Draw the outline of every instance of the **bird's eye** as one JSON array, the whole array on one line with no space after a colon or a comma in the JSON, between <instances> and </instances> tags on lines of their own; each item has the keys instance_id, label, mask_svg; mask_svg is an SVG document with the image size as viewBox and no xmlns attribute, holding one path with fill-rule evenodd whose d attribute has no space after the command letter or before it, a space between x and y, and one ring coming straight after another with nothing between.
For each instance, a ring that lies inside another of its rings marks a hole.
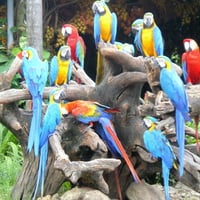
<instances>
[{"instance_id":1,"label":"bird's eye","mask_svg":"<svg viewBox=\"0 0 200 200\"><path fill-rule=\"evenodd\" d=\"M22 56L27 59L29 58L29 56L28 51L24 50L22 53Z\"/></svg>"},{"instance_id":2,"label":"bird's eye","mask_svg":"<svg viewBox=\"0 0 200 200\"><path fill-rule=\"evenodd\" d=\"M159 65L161 68L165 68L166 66L165 60L162 58L157 58L157 61Z\"/></svg>"}]
</instances>

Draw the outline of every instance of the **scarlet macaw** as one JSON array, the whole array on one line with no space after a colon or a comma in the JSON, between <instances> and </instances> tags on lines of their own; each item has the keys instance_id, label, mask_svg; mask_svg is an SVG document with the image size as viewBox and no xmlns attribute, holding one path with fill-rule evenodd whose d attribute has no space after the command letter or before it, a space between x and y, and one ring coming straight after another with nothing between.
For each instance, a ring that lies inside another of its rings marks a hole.
<instances>
[{"instance_id":1,"label":"scarlet macaw","mask_svg":"<svg viewBox=\"0 0 200 200\"><path fill-rule=\"evenodd\" d=\"M175 118L176 136L179 147L179 159L180 163L179 172L180 176L182 176L184 171L184 154L185 134L185 121L191 121L191 119L189 115L189 105L187 95L185 91L184 85L181 79L173 67L171 61L168 57L164 56L158 56L157 60L158 64L161 69L160 74L160 84L162 89L166 94L171 101L175 108Z\"/></svg>"},{"instance_id":2,"label":"scarlet macaw","mask_svg":"<svg viewBox=\"0 0 200 200\"><path fill-rule=\"evenodd\" d=\"M182 66L184 78L185 83L190 84L199 84L200 82L200 50L198 45L195 40L188 38L187 38L183 40L185 51L182 55ZM198 115L194 117L195 127L196 141L197 145L197 149L199 152L200 145L199 147L198 136L198 129L199 119L199 115Z\"/></svg>"},{"instance_id":3,"label":"scarlet macaw","mask_svg":"<svg viewBox=\"0 0 200 200\"><path fill-rule=\"evenodd\" d=\"M164 51L164 43L162 34L159 28L155 23L153 14L150 12L148 12L144 14L143 21L143 27L138 33L138 37L136 41L136 47L138 47L140 51L140 53L144 56L154 56L156 57L160 55L163 55Z\"/></svg>"},{"instance_id":4,"label":"scarlet macaw","mask_svg":"<svg viewBox=\"0 0 200 200\"><path fill-rule=\"evenodd\" d=\"M71 59L78 63L83 69L84 67L84 62L86 51L86 47L83 38L80 36L79 35L78 31L76 27L70 24L64 24L61 30L64 37L66 37L66 45L68 45L71 49Z\"/></svg>"},{"instance_id":5,"label":"scarlet macaw","mask_svg":"<svg viewBox=\"0 0 200 200\"><path fill-rule=\"evenodd\" d=\"M119 155L124 158L131 172L134 179L137 183L141 182L138 176L121 143L117 136L111 121L112 115L112 113L119 112L115 109L113 109L107 106L100 104L97 102L91 101L77 100L75 101L69 102L63 105L62 106L62 114L64 115L68 114L72 114L77 120L85 124L90 124L90 125L96 122L97 124L97 121L99 125L97 130L101 129L101 133L97 132L107 144L109 149L111 150L113 154Z\"/></svg>"},{"instance_id":6,"label":"scarlet macaw","mask_svg":"<svg viewBox=\"0 0 200 200\"><path fill-rule=\"evenodd\" d=\"M66 45L62 46L61 46L57 54L57 56L55 56L51 59L49 76L50 78L50 86L57 85L67 84L70 80L72 76L72 67L71 52L70 47Z\"/></svg>"},{"instance_id":7,"label":"scarlet macaw","mask_svg":"<svg viewBox=\"0 0 200 200\"><path fill-rule=\"evenodd\" d=\"M23 59L22 60L22 69L25 80L29 91L32 97L32 104L33 102L32 109L33 111L31 124L29 134L28 140L28 144L27 148L29 152L31 151L34 146L34 150L35 156L38 156L39 150L39 140L41 129L42 106L43 91L47 81L48 71L48 62L44 61L44 62L41 61L35 49L31 47L26 47L22 52Z\"/></svg>"},{"instance_id":8,"label":"scarlet macaw","mask_svg":"<svg viewBox=\"0 0 200 200\"><path fill-rule=\"evenodd\" d=\"M34 195L33 199L35 199L38 191L39 186L40 188L41 196L43 196L44 190L44 183L46 170L46 166L48 155L48 138L53 134L55 130L57 125L60 123L61 119L61 107L60 103L55 102L54 99L54 95L57 90L58 92L58 89L51 91L49 97L49 103L47 109L47 110L43 119L41 133L39 141L39 163L38 168L37 179L35 188Z\"/></svg>"},{"instance_id":9,"label":"scarlet macaw","mask_svg":"<svg viewBox=\"0 0 200 200\"><path fill-rule=\"evenodd\" d=\"M92 9L94 14L94 18L93 22L94 26L94 38L96 47L98 50L98 44L101 40L105 42L111 42L113 45L116 39L117 29L117 17L115 13L111 12L105 1L101 0L98 1L95 1L92 6ZM102 79L103 73L104 73L102 63L102 57L99 51L97 51L97 70L96 83L100 83Z\"/></svg>"},{"instance_id":10,"label":"scarlet macaw","mask_svg":"<svg viewBox=\"0 0 200 200\"><path fill-rule=\"evenodd\" d=\"M175 160L176 162L176 158L174 154L171 146L165 135L162 134L161 130L157 130L155 127L155 126L158 121L156 118L149 116L148 116L144 118L145 125L147 126L148 130L145 131L143 137L144 143L147 150L151 153L154 158L161 158L162 162L162 175L164 180L165 198L166 200L170 200L169 191L169 177L170 171L173 166L173 164L176 169Z\"/></svg>"}]
</instances>

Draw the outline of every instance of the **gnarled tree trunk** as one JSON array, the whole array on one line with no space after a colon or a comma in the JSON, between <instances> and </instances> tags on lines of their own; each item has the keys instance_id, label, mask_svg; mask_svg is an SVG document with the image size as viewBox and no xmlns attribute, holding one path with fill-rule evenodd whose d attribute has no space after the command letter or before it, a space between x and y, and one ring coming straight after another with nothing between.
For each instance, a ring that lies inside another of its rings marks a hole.
<instances>
[{"instance_id":1,"label":"gnarled tree trunk","mask_svg":"<svg viewBox=\"0 0 200 200\"><path fill-rule=\"evenodd\" d=\"M105 72L102 82L96 86L82 71L76 74L85 81L86 85L71 84L65 85L59 93L60 97L69 101L78 99L87 100L94 100L106 105L119 109L120 112L114 115L113 121L117 134L125 148L141 179L160 170L160 162L153 160L149 153L145 150L143 142L143 134L146 129L143 122L143 116L147 115L153 115L161 119L159 125L162 130L175 137L173 111L173 107L165 96L159 96L159 81L158 79L159 71L153 58L133 57L118 50L107 44L100 43L100 51L103 56ZM75 185L93 187L103 192L112 198L117 198L115 182L113 178L113 170L118 167L120 181L122 192L124 198L127 189L133 179L128 169L123 160L111 158L109 153L105 145L93 129L86 129L87 126L77 122L74 118L68 117L61 122L57 127L54 135L49 138L51 149L48 159L47 174L45 180L45 194L54 194L65 180L69 180ZM26 111L17 107L16 102L23 99L27 100L32 98L26 89L15 90L10 88L10 82L20 66L21 62L17 57L15 61L7 73L1 74L1 80L6 80L7 82L1 82L0 103L0 121L14 133L19 140L24 150L24 164L20 175L12 192L12 199L30 199L33 194L37 171L38 159L34 157L33 153L26 153L26 143L32 114L31 111ZM185 173L181 181L182 181L197 191L199 191L198 186L200 182L199 174L200 168L200 162L199 157L187 150L186 156ZM200 90L199 86L192 86L187 89L191 106L191 115L193 116L200 112L200 106L197 102L199 97L193 94ZM143 84L148 81L153 91L146 94L145 102L140 98ZM48 98L49 91L53 88L45 88L44 98ZM187 133L194 134L192 130L187 128ZM73 69L75 75L78 66ZM176 148L174 147L175 153L177 154Z\"/></svg>"}]
</instances>

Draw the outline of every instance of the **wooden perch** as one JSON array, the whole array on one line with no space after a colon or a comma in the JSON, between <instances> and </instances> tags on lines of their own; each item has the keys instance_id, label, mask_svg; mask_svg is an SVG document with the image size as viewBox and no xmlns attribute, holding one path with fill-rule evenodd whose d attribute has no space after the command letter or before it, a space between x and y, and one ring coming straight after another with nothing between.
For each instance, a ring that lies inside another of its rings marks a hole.
<instances>
[{"instance_id":1,"label":"wooden perch","mask_svg":"<svg viewBox=\"0 0 200 200\"><path fill-rule=\"evenodd\" d=\"M119 113L113 115L113 123L118 136L126 150L141 179L160 170L161 166L159 160L153 160L151 156L144 147L143 140L143 134L146 129L143 122L143 117L147 115L157 116L160 121L158 125L168 137L173 136L170 140L174 143L173 138L175 134L173 106L164 94L160 93L160 89L156 65L153 58L133 57L118 50L109 44L100 43L99 49L104 59L104 67L105 71L102 82L96 85L76 63L74 64L73 73L85 83L83 84L69 84L62 86L59 92L59 96L63 99L70 101L79 99L86 100L94 100L111 107L119 109ZM46 173L44 191L45 194L55 194L61 185L66 179L80 186L86 186L95 187L104 192L109 193L109 198L116 198L116 189L112 171L118 166L122 191L122 195L125 199L125 192L129 185L133 180L128 169L123 160L113 159L107 149L105 144L94 131L93 129L88 129L85 133L86 126L69 117L64 119L56 129L55 133L49 138L50 148ZM27 89L10 89L10 84L0 84L0 122L10 129L19 140L23 148L25 157L22 171L12 192L12 199L30 199L34 191L38 161L31 152L29 155L26 151L28 132L32 115L32 112L21 109L16 105L18 101L32 99ZM199 160L192 154L186 154L186 160L189 156L191 162L186 162L186 177L189 177L188 183L192 188L192 184L195 180L199 184ZM189 99L191 110L191 117L200 114L200 86L188 86L186 89ZM17 64L12 64L11 70L14 65L14 71L9 71L0 75L1 77L0 82L6 79L11 81L20 66L20 62L16 57ZM140 100L142 89L147 80L153 90L146 93L142 106ZM48 98L50 91L56 87L46 87L44 93L44 99ZM193 174L187 175L191 169L196 172ZM179 67L175 66L178 72Z\"/></svg>"}]
</instances>

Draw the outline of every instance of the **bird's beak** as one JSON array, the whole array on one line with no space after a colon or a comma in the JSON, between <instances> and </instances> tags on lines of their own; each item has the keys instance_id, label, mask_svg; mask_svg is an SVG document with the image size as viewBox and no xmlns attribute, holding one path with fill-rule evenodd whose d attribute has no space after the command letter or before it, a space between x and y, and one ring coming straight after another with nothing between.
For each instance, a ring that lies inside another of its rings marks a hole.
<instances>
[{"instance_id":1,"label":"bird's beak","mask_svg":"<svg viewBox=\"0 0 200 200\"><path fill-rule=\"evenodd\" d=\"M63 117L67 117L69 113L63 106L61 109L61 112Z\"/></svg>"}]
</instances>

